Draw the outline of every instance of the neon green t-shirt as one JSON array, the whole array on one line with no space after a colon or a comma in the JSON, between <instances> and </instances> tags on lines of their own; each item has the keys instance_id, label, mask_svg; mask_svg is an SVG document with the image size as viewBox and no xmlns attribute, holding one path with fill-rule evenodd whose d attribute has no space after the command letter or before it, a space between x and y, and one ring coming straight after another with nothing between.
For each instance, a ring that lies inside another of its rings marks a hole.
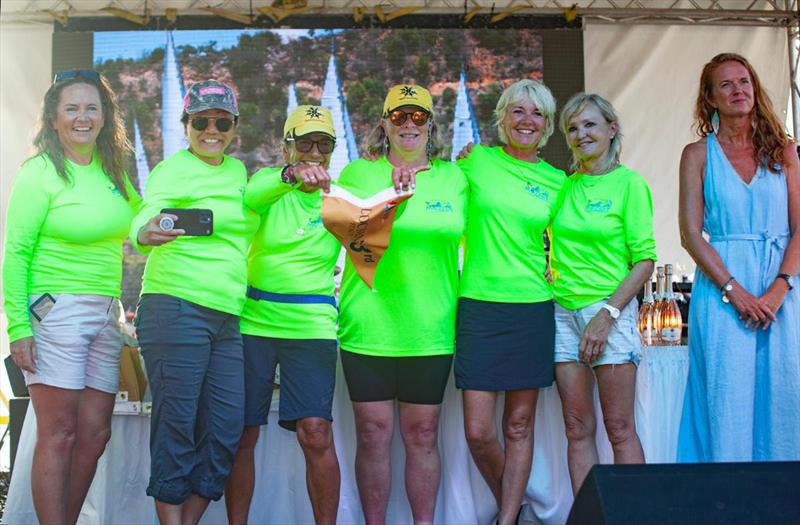
<instances>
[{"instance_id":1,"label":"neon green t-shirt","mask_svg":"<svg viewBox=\"0 0 800 525\"><path fill-rule=\"evenodd\" d=\"M544 275L546 270L543 234L555 214L558 194L566 180L566 175L543 160L533 163L519 160L507 154L502 147L486 147L477 145L468 157L457 162L469 180L470 194L463 269L460 286L460 296L487 301L518 303L540 302L552 299L552 290Z\"/></svg>"},{"instance_id":2,"label":"neon green t-shirt","mask_svg":"<svg viewBox=\"0 0 800 525\"><path fill-rule=\"evenodd\" d=\"M122 265L122 244L128 233L131 221L142 201L130 183L126 180L127 202L103 170L100 158L96 154L89 165L84 166L65 160L72 181L67 183L57 173L48 156L41 155L27 161L19 170L13 184L8 204L3 275L4 307L9 320L8 333L10 342L32 335L28 311L28 295L46 293L90 294L119 297L121 289Z\"/></svg>"},{"instance_id":3,"label":"neon green t-shirt","mask_svg":"<svg viewBox=\"0 0 800 525\"><path fill-rule=\"evenodd\" d=\"M656 249L653 231L653 207L649 187L642 176L623 165L606 174L594 176L577 173L569 177L564 189L564 201L552 223L551 262L555 300L563 307L574 310L587 306L610 296L629 273L631 266L642 260L656 260Z\"/></svg>"},{"instance_id":4,"label":"neon green t-shirt","mask_svg":"<svg viewBox=\"0 0 800 525\"><path fill-rule=\"evenodd\" d=\"M244 305L247 281L247 252L249 244L259 225L259 215L244 204L244 196L247 179L246 169L243 162L225 155L220 166L211 166L187 150L181 150L158 164L148 178L143 207L133 220L130 237L135 246L144 253L149 253L143 278L142 294L168 294L222 312L239 315ZM209 236L183 236L158 247L140 246L136 241L139 229L164 208L192 208L211 209L213 213L213 233Z\"/></svg>"},{"instance_id":5,"label":"neon green t-shirt","mask_svg":"<svg viewBox=\"0 0 800 525\"><path fill-rule=\"evenodd\" d=\"M334 296L334 270L341 247L337 239L324 228L320 214L322 199L320 192L306 193L280 181L281 168L265 168L256 172L249 182L245 194L245 203L261 215L261 225L251 245L248 257L248 284L267 292L286 294L308 294ZM240 322L242 334L289 339L335 339L338 312L334 306L327 304L301 304L283 303L247 298Z\"/></svg>"},{"instance_id":6,"label":"neon green t-shirt","mask_svg":"<svg viewBox=\"0 0 800 525\"><path fill-rule=\"evenodd\" d=\"M417 173L415 194L399 206L392 230L388 248L378 265L372 290L366 286L347 259L341 287L339 338L341 348L355 353L391 357L405 357L452 354L454 349L455 319L458 282L458 247L465 228L468 187L465 176L455 164L436 159L431 169ZM341 173L338 183L357 197L367 198L391 186L392 165L383 157L377 161L357 160L347 165Z\"/></svg>"}]
</instances>

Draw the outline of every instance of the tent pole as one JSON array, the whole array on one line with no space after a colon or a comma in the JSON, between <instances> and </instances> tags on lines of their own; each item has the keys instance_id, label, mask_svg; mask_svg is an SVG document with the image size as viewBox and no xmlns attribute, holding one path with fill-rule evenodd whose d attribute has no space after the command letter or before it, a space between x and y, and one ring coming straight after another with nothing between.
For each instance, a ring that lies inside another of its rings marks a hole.
<instances>
[{"instance_id":1,"label":"tent pole","mask_svg":"<svg viewBox=\"0 0 800 525\"><path fill-rule=\"evenodd\" d=\"M787 38L789 50L790 95L791 99L793 136L797 139L800 132L800 85L798 85L798 65L800 62L800 25L796 17L794 21L787 26ZM789 3L795 5L791 6L796 10L798 8L797 4L797 0L787 0L786 5L787 11L790 7Z\"/></svg>"}]
</instances>

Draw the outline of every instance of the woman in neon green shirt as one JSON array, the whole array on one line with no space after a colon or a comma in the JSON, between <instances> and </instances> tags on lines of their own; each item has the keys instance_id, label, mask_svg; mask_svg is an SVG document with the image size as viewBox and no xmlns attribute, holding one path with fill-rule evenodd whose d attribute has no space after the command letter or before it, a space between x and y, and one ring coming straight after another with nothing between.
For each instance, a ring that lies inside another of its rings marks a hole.
<instances>
[{"instance_id":1,"label":"woman in neon green shirt","mask_svg":"<svg viewBox=\"0 0 800 525\"><path fill-rule=\"evenodd\" d=\"M641 348L637 327L637 303L633 298L652 273L656 257L653 233L653 207L649 189L644 177L620 164L621 137L619 120L611 104L598 95L581 93L572 97L561 112L560 125L572 152L574 173L565 184L561 206L552 224L551 262L556 310L556 380L562 404L568 443L568 460L573 492L577 492L590 468L598 461L595 443L595 420L593 398L593 370L597 380L605 426L614 452L615 463L643 463L644 458L634 421L635 374Z\"/></svg>"},{"instance_id":2,"label":"woman in neon green shirt","mask_svg":"<svg viewBox=\"0 0 800 525\"><path fill-rule=\"evenodd\" d=\"M31 472L32 496L40 523L75 523L111 431L111 418L118 385L119 358L122 344L118 321L122 266L122 244L140 200L124 172L131 152L115 97L106 79L93 70L60 71L45 95L39 129L33 143L37 153L19 169L9 200L3 275L5 310L7 315L11 355L25 375L37 420L37 439Z\"/></svg>"},{"instance_id":3,"label":"woman in neon green shirt","mask_svg":"<svg viewBox=\"0 0 800 525\"><path fill-rule=\"evenodd\" d=\"M459 293L455 366L456 385L463 390L465 432L474 461L494 494L500 511L497 521L502 525L513 523L518 514L531 469L533 445L533 425L539 388L552 385L554 336L552 290L545 277L546 263L543 235L557 209L557 198L567 176L538 156L539 148L544 146L554 129L556 102L548 89L538 82L525 79L508 86L499 99L494 113L502 147L475 146L459 163L470 184L469 220L466 232L464 264ZM505 392L503 415L504 448L498 442L495 411L498 392Z\"/></svg>"},{"instance_id":4,"label":"woman in neon green shirt","mask_svg":"<svg viewBox=\"0 0 800 525\"><path fill-rule=\"evenodd\" d=\"M342 282L339 333L342 363L354 409L357 435L356 476L366 523L384 523L391 479L390 456L395 400L399 401L399 419L406 452L406 488L415 523L432 523L441 471L437 441L440 406L450 371L453 351L457 289L458 247L466 222L467 180L455 164L435 159L432 95L426 89L412 84L392 86L384 102L383 117L370 138L370 151L381 155L375 162L362 159L350 163L342 172L338 183L359 198L367 198L394 185L396 190L414 188L414 195L398 207L387 250L377 266L372 288L361 279L348 258Z\"/></svg>"},{"instance_id":5,"label":"woman in neon green shirt","mask_svg":"<svg viewBox=\"0 0 800 525\"><path fill-rule=\"evenodd\" d=\"M244 203L247 172L243 163L224 154L234 137L239 113L235 95L229 86L212 80L192 85L185 98L182 119L190 146L159 163L148 178L144 206L131 225L131 237L139 249L150 252L143 278L142 294L136 318L137 332L153 395L151 422L151 474L146 493L155 498L157 513L162 524L197 523L211 500L220 499L242 433L244 413L244 372L239 317L245 302L247 271L247 248L259 225L259 216ZM210 209L213 213L213 232L207 236L185 236L175 215L160 213L163 208Z\"/></svg>"},{"instance_id":6,"label":"woman in neon green shirt","mask_svg":"<svg viewBox=\"0 0 800 525\"><path fill-rule=\"evenodd\" d=\"M323 227L321 218L322 190L330 190L330 176L327 171L334 148L336 134L330 110L320 106L302 105L294 109L285 121L283 150L285 167L259 169L249 181L245 195L245 204L261 214L261 225L249 250L247 298L240 323L244 341L245 379L245 427L226 489L225 500L229 524L236 525L247 523L255 483L254 452L261 426L267 423L272 398L276 367L281 366L281 386L279 426L295 432L306 459L307 486L316 525L335 525L338 510L340 481L339 466L333 439L332 412L337 356L336 326L338 313L334 297L334 270L342 245Z\"/></svg>"}]
</instances>

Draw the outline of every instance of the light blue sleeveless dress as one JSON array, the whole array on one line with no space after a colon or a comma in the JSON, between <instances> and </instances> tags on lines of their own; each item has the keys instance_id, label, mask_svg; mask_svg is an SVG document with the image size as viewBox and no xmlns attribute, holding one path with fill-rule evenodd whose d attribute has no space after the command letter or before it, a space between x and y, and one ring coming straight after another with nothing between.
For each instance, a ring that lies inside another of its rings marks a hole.
<instances>
[{"instance_id":1,"label":"light blue sleeveless dress","mask_svg":"<svg viewBox=\"0 0 800 525\"><path fill-rule=\"evenodd\" d=\"M800 286L788 293L775 322L766 331L747 329L731 304L724 303L718 286L707 278L698 268L695 275L690 307L689 357L690 365L678 442L678 462L695 462L800 460ZM714 134L707 135L707 155L704 182L704 230L729 271L744 288L758 298L776 279L790 236L786 179L783 172L773 173L761 165L749 186L740 178L726 157Z\"/></svg>"}]
</instances>

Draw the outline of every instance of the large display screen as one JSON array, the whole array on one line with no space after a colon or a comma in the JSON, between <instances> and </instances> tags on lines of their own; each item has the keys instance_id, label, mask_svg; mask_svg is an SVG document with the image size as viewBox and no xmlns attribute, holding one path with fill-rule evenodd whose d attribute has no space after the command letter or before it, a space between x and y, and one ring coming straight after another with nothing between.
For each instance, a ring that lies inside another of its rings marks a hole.
<instances>
[{"instance_id":1,"label":"large display screen","mask_svg":"<svg viewBox=\"0 0 800 525\"><path fill-rule=\"evenodd\" d=\"M522 78L543 79L543 39L535 30L457 29L346 29L338 30L217 30L118 32L94 33L94 65L111 80L140 151L140 169L144 172L183 144L184 131L179 121L184 91L193 83L213 78L231 84L239 95L241 117L237 140L228 153L244 161L250 170L281 163L281 130L288 110L296 104L320 104L330 108L336 120L338 143L332 166L335 175L345 163L358 157L365 137L379 121L383 98L391 84L413 82L429 88L433 94L436 120L447 157L468 141L496 142L493 108L505 85Z\"/></svg>"},{"instance_id":2,"label":"large display screen","mask_svg":"<svg viewBox=\"0 0 800 525\"><path fill-rule=\"evenodd\" d=\"M362 154L367 136L380 120L383 100L390 85L415 82L428 88L433 94L435 119L446 160L453 157L468 141L498 145L493 110L503 89L518 79L529 78L547 82L559 100L582 87L582 65L580 32L525 28L425 29L393 28L345 28L337 29L218 29L155 31L99 31L92 34L92 59L94 67L108 78L116 92L137 155L130 174L144 194L148 175L157 163L186 145L184 129L180 121L184 93L194 83L213 78L231 85L238 95L241 115L238 136L227 152L243 161L251 173L262 167L283 165L281 147L283 123L289 111L297 104L321 104L331 109L338 137L330 169L335 178L344 166ZM122 300L128 312L136 306L144 259L127 246ZM543 156L561 167L561 137L553 137ZM545 69L545 57L556 57ZM554 42L545 54L545 41Z\"/></svg>"}]
</instances>

